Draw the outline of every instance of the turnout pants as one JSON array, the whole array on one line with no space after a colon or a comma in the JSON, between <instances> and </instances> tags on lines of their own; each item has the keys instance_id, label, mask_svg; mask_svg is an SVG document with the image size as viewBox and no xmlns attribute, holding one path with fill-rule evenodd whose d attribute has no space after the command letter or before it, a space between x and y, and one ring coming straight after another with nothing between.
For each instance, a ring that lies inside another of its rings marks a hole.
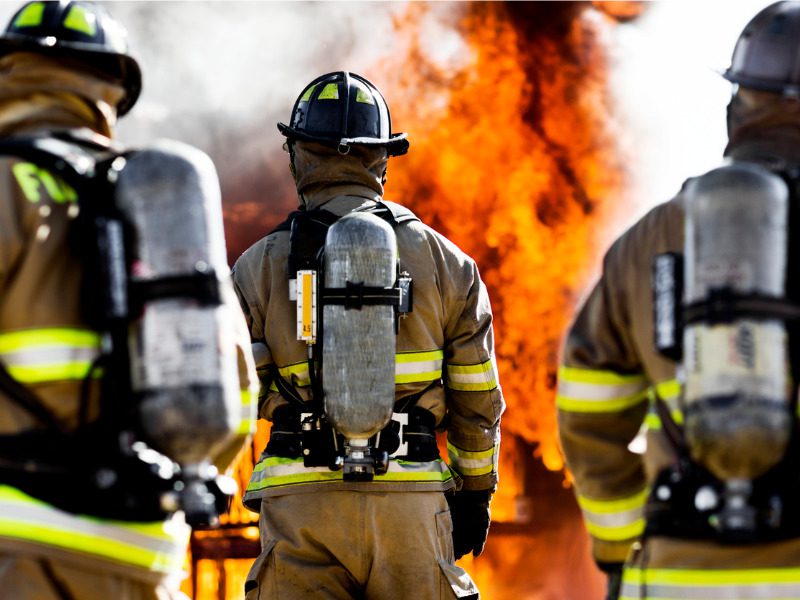
<instances>
[{"instance_id":1,"label":"turnout pants","mask_svg":"<svg viewBox=\"0 0 800 600\"><path fill-rule=\"evenodd\" d=\"M452 523L447 503L442 492L362 492L339 490L271 497L262 500L260 519L262 552L253 565L246 582L246 600L352 600L395 600L409 597L418 600L465 599L478 600L478 590L466 571L455 565L452 542Z\"/></svg>"}]
</instances>

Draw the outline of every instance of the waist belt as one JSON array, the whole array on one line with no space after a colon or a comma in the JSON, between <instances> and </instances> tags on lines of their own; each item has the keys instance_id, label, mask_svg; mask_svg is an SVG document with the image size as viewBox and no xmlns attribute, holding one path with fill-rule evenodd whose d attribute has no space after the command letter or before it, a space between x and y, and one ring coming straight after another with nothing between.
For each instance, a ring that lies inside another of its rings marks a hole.
<instances>
[{"instance_id":1,"label":"waist belt","mask_svg":"<svg viewBox=\"0 0 800 600\"><path fill-rule=\"evenodd\" d=\"M106 519L145 522L160 521L170 515L161 506L162 495L173 488L173 481L158 476L158 465L144 463L136 454L126 455L118 445L104 437L98 438L91 433L75 434L71 440L53 436L46 432L35 431L12 435L0 436L0 481L64 511Z\"/></svg>"},{"instance_id":2,"label":"waist belt","mask_svg":"<svg viewBox=\"0 0 800 600\"><path fill-rule=\"evenodd\" d=\"M753 482L747 493L738 493L697 464L685 460L680 465L664 469L655 480L645 510L646 524L645 535L714 541L725 544L744 544L770 542L800 537L800 474L778 467Z\"/></svg>"},{"instance_id":3,"label":"waist belt","mask_svg":"<svg viewBox=\"0 0 800 600\"><path fill-rule=\"evenodd\" d=\"M316 418L309 413L301 414L290 412L274 417L266 450L267 454L287 458L304 458L307 466L328 466L334 464L336 456L341 456L344 439L340 434L336 433L324 417ZM409 412L393 413L390 423L382 430L370 439L370 446L387 452L390 458L418 462L428 462L440 457L435 435L435 418L432 412L415 405ZM312 455L317 458L309 459Z\"/></svg>"}]
</instances>

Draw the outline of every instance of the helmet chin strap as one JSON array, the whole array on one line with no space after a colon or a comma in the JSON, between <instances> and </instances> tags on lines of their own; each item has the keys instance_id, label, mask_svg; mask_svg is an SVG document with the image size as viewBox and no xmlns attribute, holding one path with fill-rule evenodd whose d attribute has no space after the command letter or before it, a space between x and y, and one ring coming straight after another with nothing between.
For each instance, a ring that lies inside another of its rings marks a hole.
<instances>
[{"instance_id":1,"label":"helmet chin strap","mask_svg":"<svg viewBox=\"0 0 800 600\"><path fill-rule=\"evenodd\" d=\"M283 144L283 149L289 153L290 160L289 163L289 169L295 183L297 179L296 175L295 156L293 145L293 140L288 140Z\"/></svg>"}]
</instances>

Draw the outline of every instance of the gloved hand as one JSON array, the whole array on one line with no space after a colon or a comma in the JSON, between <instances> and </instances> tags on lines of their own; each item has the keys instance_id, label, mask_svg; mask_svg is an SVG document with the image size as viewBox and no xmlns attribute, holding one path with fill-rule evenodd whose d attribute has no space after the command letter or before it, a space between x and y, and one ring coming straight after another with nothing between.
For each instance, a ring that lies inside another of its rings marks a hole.
<instances>
[{"instance_id":1,"label":"gloved hand","mask_svg":"<svg viewBox=\"0 0 800 600\"><path fill-rule=\"evenodd\" d=\"M446 494L450 509L453 526L453 542L455 558L458 559L471 552L477 557L481 554L487 537L490 524L490 503L492 492L488 490L464 490Z\"/></svg>"},{"instance_id":2,"label":"gloved hand","mask_svg":"<svg viewBox=\"0 0 800 600\"><path fill-rule=\"evenodd\" d=\"M623 570L623 563L613 563L596 561L598 566L608 577L607 588L607 593L606 600L618 600L620 594Z\"/></svg>"}]
</instances>

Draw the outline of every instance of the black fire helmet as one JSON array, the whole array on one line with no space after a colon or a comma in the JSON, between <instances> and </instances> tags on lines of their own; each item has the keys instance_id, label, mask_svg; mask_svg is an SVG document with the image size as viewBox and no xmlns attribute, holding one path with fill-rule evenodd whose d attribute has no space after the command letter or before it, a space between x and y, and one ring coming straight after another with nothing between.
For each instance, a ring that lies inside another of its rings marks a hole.
<instances>
[{"instance_id":1,"label":"black fire helmet","mask_svg":"<svg viewBox=\"0 0 800 600\"><path fill-rule=\"evenodd\" d=\"M360 144L386 147L389 156L398 156L407 153L409 145L406 133L392 133L390 112L387 103L378 89L365 78L352 72L338 71L320 76L307 85L294 104L289 125L278 123L278 130L290 140L312 141L334 146L342 153L347 153L351 144Z\"/></svg>"},{"instance_id":2,"label":"black fire helmet","mask_svg":"<svg viewBox=\"0 0 800 600\"><path fill-rule=\"evenodd\" d=\"M126 94L117 107L118 116L124 115L133 107L141 91L141 71L137 62L129 53L126 30L104 8L91 2L61 0L57 1L31 1L22 6L11 19L5 31L0 37L0 56L19 51L35 52L55 57L66 57L84 64L88 69L98 71L118 82L125 88Z\"/></svg>"}]
</instances>

